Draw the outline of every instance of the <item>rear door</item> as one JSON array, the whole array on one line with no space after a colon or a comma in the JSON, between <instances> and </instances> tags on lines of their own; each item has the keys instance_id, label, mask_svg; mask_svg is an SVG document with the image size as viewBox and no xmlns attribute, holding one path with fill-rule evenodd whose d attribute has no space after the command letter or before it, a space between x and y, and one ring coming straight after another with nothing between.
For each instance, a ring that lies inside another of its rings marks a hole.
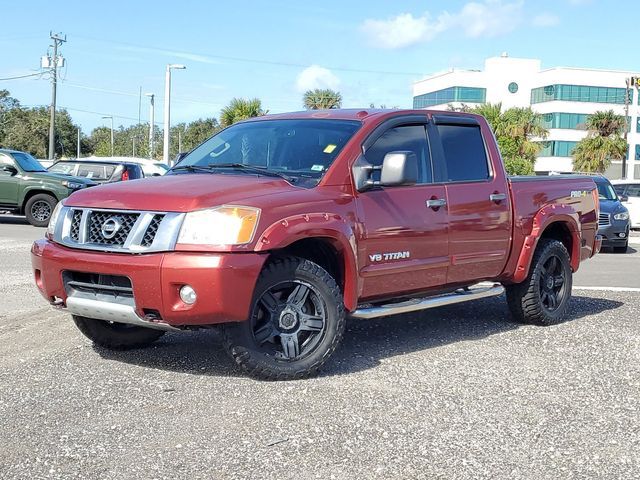
<instances>
[{"instance_id":1,"label":"rear door","mask_svg":"<svg viewBox=\"0 0 640 480\"><path fill-rule=\"evenodd\" d=\"M365 141L364 152L365 159L374 166L381 166L385 155L394 151L410 151L416 154L419 164L419 184L411 186L380 187L358 193L356 198L361 236L359 262L360 275L363 279L363 290L360 297L365 299L414 292L445 284L448 264L447 207L428 208L426 202L431 199L445 200L445 189L444 185L434 185L430 150L425 132L426 116L422 122L393 123L374 132L369 145ZM379 172L374 172L374 179L379 178Z\"/></svg>"},{"instance_id":2,"label":"rear door","mask_svg":"<svg viewBox=\"0 0 640 480\"><path fill-rule=\"evenodd\" d=\"M485 278L494 278L501 273L507 261L511 243L511 211L509 191L500 158L490 158L479 123L474 118L449 115L434 115L434 122L429 131L432 150L437 167L436 175L446 186L449 228L449 265L447 283L464 283Z\"/></svg>"},{"instance_id":3,"label":"rear door","mask_svg":"<svg viewBox=\"0 0 640 480\"><path fill-rule=\"evenodd\" d=\"M20 178L20 174L13 175L9 172L5 171L0 168L0 205L11 207L17 206L18 198L18 190ZM0 153L0 167L5 166L10 166L17 168L14 159L5 154Z\"/></svg>"}]
</instances>

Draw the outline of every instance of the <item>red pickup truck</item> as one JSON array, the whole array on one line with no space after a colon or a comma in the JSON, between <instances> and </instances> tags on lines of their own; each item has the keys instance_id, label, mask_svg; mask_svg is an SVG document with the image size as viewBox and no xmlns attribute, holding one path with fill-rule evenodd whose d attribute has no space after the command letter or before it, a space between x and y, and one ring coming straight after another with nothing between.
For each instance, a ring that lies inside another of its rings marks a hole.
<instances>
[{"instance_id":1,"label":"red pickup truck","mask_svg":"<svg viewBox=\"0 0 640 480\"><path fill-rule=\"evenodd\" d=\"M516 321L547 325L558 321L568 309L573 275L581 262L599 252L601 240L597 235L598 195L594 181L582 176L507 178L493 134L484 118L469 114L429 111L332 110L272 115L232 125L193 150L165 176L79 190L57 206L45 237L31 247L36 284L46 299L71 313L78 328L97 345L115 349L139 347L157 340L164 332L222 325L225 348L250 375L266 379L300 378L316 373L341 342L347 317L375 318L505 293L511 311Z\"/></svg>"}]
</instances>

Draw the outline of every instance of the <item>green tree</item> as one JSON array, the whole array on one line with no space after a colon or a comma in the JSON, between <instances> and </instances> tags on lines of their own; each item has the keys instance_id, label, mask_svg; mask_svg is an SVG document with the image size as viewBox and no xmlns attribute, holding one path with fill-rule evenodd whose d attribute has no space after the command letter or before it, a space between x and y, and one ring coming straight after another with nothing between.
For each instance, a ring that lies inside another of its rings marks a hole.
<instances>
[{"instance_id":1,"label":"green tree","mask_svg":"<svg viewBox=\"0 0 640 480\"><path fill-rule=\"evenodd\" d=\"M315 89L306 91L303 96L303 102L304 106L307 110L336 109L341 107L342 101L342 97L339 92L329 89Z\"/></svg>"},{"instance_id":2,"label":"green tree","mask_svg":"<svg viewBox=\"0 0 640 480\"><path fill-rule=\"evenodd\" d=\"M220 123L223 127L226 127L240 121L255 117L266 115L269 112L262 109L261 101L257 98L251 99L233 98L228 106L224 107L221 112Z\"/></svg>"},{"instance_id":3,"label":"green tree","mask_svg":"<svg viewBox=\"0 0 640 480\"><path fill-rule=\"evenodd\" d=\"M171 146L170 157L173 158L180 152L188 152L222 129L219 123L215 118L208 118L206 119L199 119L187 124L183 123L176 125L171 128Z\"/></svg>"},{"instance_id":4,"label":"green tree","mask_svg":"<svg viewBox=\"0 0 640 480\"><path fill-rule=\"evenodd\" d=\"M534 166L536 157L542 147L542 143L534 139L545 139L549 131L543 127L541 115L533 111L530 107L524 108L512 108L503 112L501 103L493 104L487 103L472 108L467 111L481 115L486 118L496 137L504 162L507 173L511 175L526 175L534 173Z\"/></svg>"},{"instance_id":5,"label":"green tree","mask_svg":"<svg viewBox=\"0 0 640 480\"><path fill-rule=\"evenodd\" d=\"M607 111L599 111L589 116L586 122L586 127L589 132L586 137L579 142L573 151L573 170L590 173L603 173L610 165L612 160L621 160L626 154L628 146L623 136L627 125L624 117L616 114L612 109Z\"/></svg>"}]
</instances>

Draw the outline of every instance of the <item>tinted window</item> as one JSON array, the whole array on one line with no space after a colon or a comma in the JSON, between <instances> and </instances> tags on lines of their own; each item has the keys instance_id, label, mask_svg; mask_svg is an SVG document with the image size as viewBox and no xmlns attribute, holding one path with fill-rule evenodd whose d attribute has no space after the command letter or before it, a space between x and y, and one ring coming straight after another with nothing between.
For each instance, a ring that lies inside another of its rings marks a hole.
<instances>
[{"instance_id":1,"label":"tinted window","mask_svg":"<svg viewBox=\"0 0 640 480\"><path fill-rule=\"evenodd\" d=\"M614 191L613 187L608 183L598 181L596 183L600 199L609 200L616 200L617 196Z\"/></svg>"},{"instance_id":2,"label":"tinted window","mask_svg":"<svg viewBox=\"0 0 640 480\"><path fill-rule=\"evenodd\" d=\"M449 125L437 125L437 127L442 145L447 168L447 176L449 181L471 181L484 180L489 178L489 172L484 142L479 127L471 126Z\"/></svg>"},{"instance_id":3,"label":"tinted window","mask_svg":"<svg viewBox=\"0 0 640 480\"><path fill-rule=\"evenodd\" d=\"M640 184L632 184L627 186L626 195L630 197L640 197Z\"/></svg>"},{"instance_id":4,"label":"tinted window","mask_svg":"<svg viewBox=\"0 0 640 480\"><path fill-rule=\"evenodd\" d=\"M85 164L81 164L76 175L99 181L109 179L113 173L117 165L105 165Z\"/></svg>"},{"instance_id":5,"label":"tinted window","mask_svg":"<svg viewBox=\"0 0 640 480\"><path fill-rule=\"evenodd\" d=\"M389 129L368 148L365 154L366 160L374 166L381 166L386 154L395 151L410 151L415 153L418 163L419 178L421 183L428 183L432 182L431 163L424 125L411 125L409 126L400 126ZM376 171L373 176L373 180L379 180L380 172Z\"/></svg>"},{"instance_id":6,"label":"tinted window","mask_svg":"<svg viewBox=\"0 0 640 480\"><path fill-rule=\"evenodd\" d=\"M621 184L617 184L619 185L614 185L613 187L615 191L618 195L624 195L625 185Z\"/></svg>"},{"instance_id":7,"label":"tinted window","mask_svg":"<svg viewBox=\"0 0 640 480\"><path fill-rule=\"evenodd\" d=\"M21 152L13 152L12 154L15 159L23 170L27 172L46 172L46 169L33 157L29 154Z\"/></svg>"}]
</instances>

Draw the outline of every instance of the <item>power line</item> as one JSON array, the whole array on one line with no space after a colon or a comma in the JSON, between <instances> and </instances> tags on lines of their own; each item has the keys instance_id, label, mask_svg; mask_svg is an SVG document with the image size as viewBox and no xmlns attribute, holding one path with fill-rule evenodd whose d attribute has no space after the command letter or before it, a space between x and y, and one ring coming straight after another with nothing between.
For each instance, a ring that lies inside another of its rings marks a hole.
<instances>
[{"instance_id":1,"label":"power line","mask_svg":"<svg viewBox=\"0 0 640 480\"><path fill-rule=\"evenodd\" d=\"M278 61L241 57L226 56L208 53L196 52L174 52L176 57L181 54L198 55L209 57L215 59L247 63L300 68L307 68L311 64L306 64ZM333 66L326 66L325 68L332 70L354 73L359 73L402 76L423 76L425 73L413 72L389 71L382 71ZM142 48L160 53L164 51L156 46L149 46L129 43L112 40L99 39L91 37L77 36L77 38L99 42L138 48Z\"/></svg>"},{"instance_id":2,"label":"power line","mask_svg":"<svg viewBox=\"0 0 640 480\"><path fill-rule=\"evenodd\" d=\"M0 81L4 81L11 80L26 78L30 77L39 76L43 75L43 72L38 72L36 73L31 74L16 76L10 77L0 78Z\"/></svg>"}]
</instances>

